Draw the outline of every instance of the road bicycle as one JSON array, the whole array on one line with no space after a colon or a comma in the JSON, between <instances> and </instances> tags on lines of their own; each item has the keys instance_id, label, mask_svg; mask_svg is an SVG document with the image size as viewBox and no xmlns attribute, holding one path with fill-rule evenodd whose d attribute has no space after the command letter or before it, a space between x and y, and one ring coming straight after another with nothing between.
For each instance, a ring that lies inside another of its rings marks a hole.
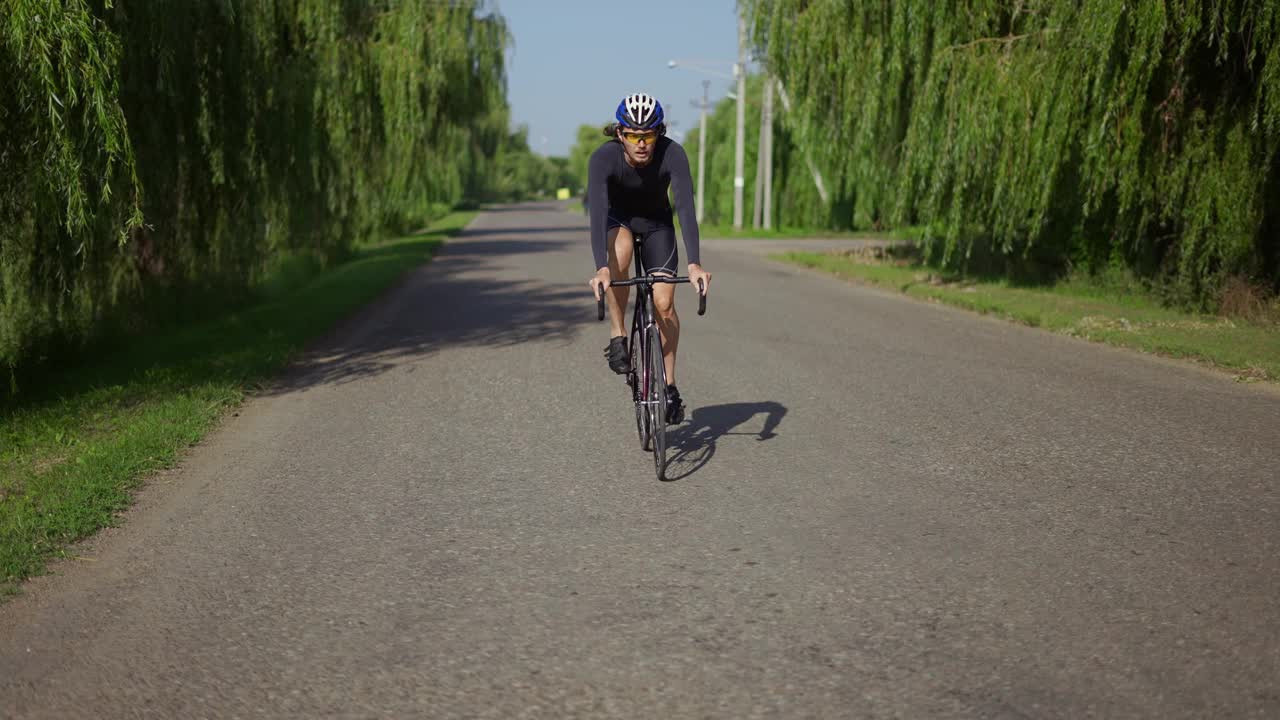
<instances>
[{"instance_id":1,"label":"road bicycle","mask_svg":"<svg viewBox=\"0 0 1280 720\"><path fill-rule=\"evenodd\" d=\"M643 266L639 240L634 249L636 277L628 280L612 281L611 286L635 286L637 290L628 347L631 365L624 376L634 403L637 430L642 450L652 452L658 480L665 480L666 452L667 382L660 333L656 320L657 314L653 304L653 286L658 283L679 284L690 282L689 278L649 274ZM699 316L706 313L705 287L699 282ZM603 292L597 302L598 320L605 320L605 303Z\"/></svg>"}]
</instances>

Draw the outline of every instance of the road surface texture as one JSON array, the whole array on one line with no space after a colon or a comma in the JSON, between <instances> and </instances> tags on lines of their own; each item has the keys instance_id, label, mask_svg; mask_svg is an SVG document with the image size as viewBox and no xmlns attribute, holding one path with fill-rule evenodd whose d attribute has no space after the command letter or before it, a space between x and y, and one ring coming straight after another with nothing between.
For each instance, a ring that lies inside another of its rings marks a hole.
<instances>
[{"instance_id":1,"label":"road surface texture","mask_svg":"<svg viewBox=\"0 0 1280 720\"><path fill-rule=\"evenodd\" d=\"M773 717L1280 718L1280 395L1209 372L886 294L764 259L767 243L709 240L703 256L715 275L707 317L696 317L691 288L680 288L685 330L678 381L693 408L688 423L672 431L672 482L658 482L637 441L625 386L602 359L607 337L585 284L591 269L583 217L550 204L501 207L483 214L432 263L338 329L146 490L122 527L104 532L0 609L0 715L11 718L736 718Z\"/></svg>"}]
</instances>

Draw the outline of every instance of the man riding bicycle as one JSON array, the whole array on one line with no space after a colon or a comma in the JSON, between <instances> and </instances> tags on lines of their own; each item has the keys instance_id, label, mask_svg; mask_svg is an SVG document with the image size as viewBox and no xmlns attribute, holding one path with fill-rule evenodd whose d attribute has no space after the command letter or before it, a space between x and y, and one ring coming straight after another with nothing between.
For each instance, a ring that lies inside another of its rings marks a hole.
<instances>
[{"instance_id":1,"label":"man riding bicycle","mask_svg":"<svg viewBox=\"0 0 1280 720\"><path fill-rule=\"evenodd\" d=\"M699 238L688 158L682 146L665 136L664 110L658 101L645 93L629 95L618 104L614 122L604 127L604 134L611 138L590 157L587 191L592 251L597 273L588 281L598 301L603 292L609 309L611 338L605 352L610 369L622 375L628 371L630 359L623 322L630 287L610 287L611 281L628 279L635 238L639 237L643 263L651 274L675 276L678 261L673 216L678 213L688 260L688 276L692 284L706 292L712 275L700 266ZM675 383L675 363L681 325L674 305L675 285L659 284L652 286L668 384L668 424L682 423L685 409ZM668 189L674 197L675 213L668 198Z\"/></svg>"}]
</instances>

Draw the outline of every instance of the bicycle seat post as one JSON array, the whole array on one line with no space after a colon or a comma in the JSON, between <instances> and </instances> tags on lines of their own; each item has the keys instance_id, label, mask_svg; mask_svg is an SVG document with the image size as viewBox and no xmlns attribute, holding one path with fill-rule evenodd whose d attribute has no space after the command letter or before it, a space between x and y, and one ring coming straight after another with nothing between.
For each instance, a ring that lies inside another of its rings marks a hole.
<instances>
[{"instance_id":1,"label":"bicycle seat post","mask_svg":"<svg viewBox=\"0 0 1280 720\"><path fill-rule=\"evenodd\" d=\"M643 266L643 262L641 250L641 239L638 234L633 234L633 253L635 268L635 278L643 277L645 271Z\"/></svg>"}]
</instances>

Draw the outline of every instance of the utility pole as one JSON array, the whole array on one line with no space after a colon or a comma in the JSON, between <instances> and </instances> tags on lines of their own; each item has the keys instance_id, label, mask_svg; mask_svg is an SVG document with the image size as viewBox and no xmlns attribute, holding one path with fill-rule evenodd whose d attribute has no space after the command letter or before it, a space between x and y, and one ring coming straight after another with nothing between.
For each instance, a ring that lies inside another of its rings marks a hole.
<instances>
[{"instance_id":1,"label":"utility pole","mask_svg":"<svg viewBox=\"0 0 1280 720\"><path fill-rule=\"evenodd\" d=\"M761 120L763 140L760 151L764 160L763 185L763 228L767 230L772 228L773 165L773 86L774 80L771 74L766 72L764 76L764 95Z\"/></svg>"},{"instance_id":2,"label":"utility pole","mask_svg":"<svg viewBox=\"0 0 1280 720\"><path fill-rule=\"evenodd\" d=\"M766 126L762 113L757 144L757 165L755 170L754 189L753 216L752 220L754 229L760 229L762 220L762 194L764 190L764 167L765 159L764 148L766 141Z\"/></svg>"},{"instance_id":3,"label":"utility pole","mask_svg":"<svg viewBox=\"0 0 1280 720\"><path fill-rule=\"evenodd\" d=\"M709 92L710 80L703 80L704 95L700 107L700 128L698 158L698 175L696 195L696 219L699 224L703 223L705 203L704 199L705 175L706 135L707 117L709 105Z\"/></svg>"},{"instance_id":4,"label":"utility pole","mask_svg":"<svg viewBox=\"0 0 1280 720\"><path fill-rule=\"evenodd\" d=\"M746 23L745 16L739 7L738 28L738 60L733 70L737 80L737 93L735 159L733 226L735 230L741 230L743 223L743 198L745 181L744 174L744 154L746 75Z\"/></svg>"},{"instance_id":5,"label":"utility pole","mask_svg":"<svg viewBox=\"0 0 1280 720\"><path fill-rule=\"evenodd\" d=\"M773 77L766 71L763 75L763 98L758 145L754 206L753 211L753 227L757 229L763 228L768 229L772 227L772 167L773 163L772 152L772 115Z\"/></svg>"},{"instance_id":6,"label":"utility pole","mask_svg":"<svg viewBox=\"0 0 1280 720\"><path fill-rule=\"evenodd\" d=\"M703 85L704 92L701 104L691 101L692 106L700 110L700 128L698 162L698 177L696 193L696 218L698 222L702 222L705 215L705 167L707 120L710 107L709 96L709 88L712 81L704 80ZM709 69L704 65L711 64L719 64L726 61L680 60L673 59L668 61L668 68L687 67L698 72L728 79L730 76L720 71ZM734 64L735 77L738 73L738 65ZM741 163L739 163L738 175L741 176ZM728 97L734 97L731 92Z\"/></svg>"}]
</instances>

